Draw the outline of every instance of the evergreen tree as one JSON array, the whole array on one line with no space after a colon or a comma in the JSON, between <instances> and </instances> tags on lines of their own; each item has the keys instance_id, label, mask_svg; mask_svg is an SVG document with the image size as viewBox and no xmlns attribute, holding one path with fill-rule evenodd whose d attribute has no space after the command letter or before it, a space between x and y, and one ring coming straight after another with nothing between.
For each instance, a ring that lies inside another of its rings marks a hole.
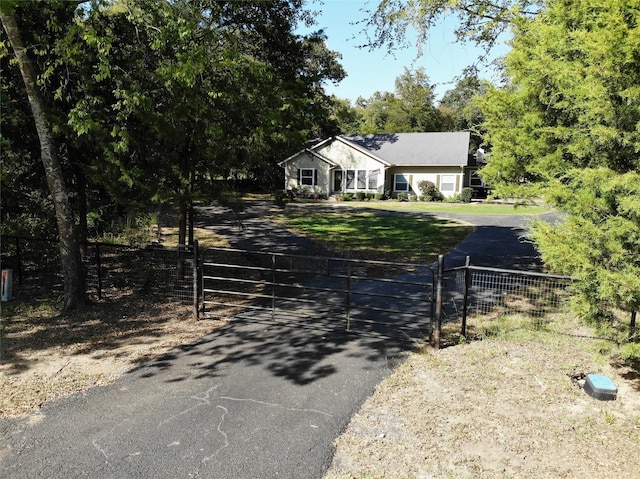
<instances>
[{"instance_id":1,"label":"evergreen tree","mask_svg":"<svg viewBox=\"0 0 640 479\"><path fill-rule=\"evenodd\" d=\"M635 312L640 305L640 191L638 170L640 158L640 10L636 1L628 0L564 1L551 1L534 19L518 21L513 42L513 50L507 58L507 70L512 82L508 88L490 90L483 101L489 142L493 145L492 156L482 173L498 194L525 196L542 195L550 204L567 213L566 219L556 225L537 223L533 234L545 261L553 270L578 277L582 301L577 305L582 315L595 319L609 316L613 307Z\"/></svg>"}]
</instances>

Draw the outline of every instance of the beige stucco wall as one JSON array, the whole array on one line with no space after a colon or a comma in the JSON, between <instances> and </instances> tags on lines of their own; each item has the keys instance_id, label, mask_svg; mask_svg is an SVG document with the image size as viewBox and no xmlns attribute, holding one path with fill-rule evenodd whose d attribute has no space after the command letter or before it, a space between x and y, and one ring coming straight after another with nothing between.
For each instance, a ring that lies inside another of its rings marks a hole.
<instances>
[{"instance_id":1,"label":"beige stucco wall","mask_svg":"<svg viewBox=\"0 0 640 479\"><path fill-rule=\"evenodd\" d=\"M308 153L303 153L284 163L285 175L285 189L301 189L298 178L298 169L317 169L317 182L315 187L303 186L311 193L333 194L333 172L343 170L364 170L368 171L379 170L377 191L390 190L394 196L398 192L393 191L395 174L403 174L409 177L410 187L408 194L421 195L417 184L423 180L432 181L445 196L451 197L460 193L464 186L464 174L462 168L458 167L391 167L387 168L380 162L361 152L346 145L340 141L333 141L322 146L316 151L321 155L330 159L338 166L332 167L326 162ZM453 191L441 191L441 181L443 175L454 175L455 183ZM346 191L369 191L371 190L359 190L355 188Z\"/></svg>"},{"instance_id":2,"label":"beige stucco wall","mask_svg":"<svg viewBox=\"0 0 640 479\"><path fill-rule=\"evenodd\" d=\"M424 180L432 182L445 196L450 197L460 193L463 187L464 176L461 167L415 167L411 168L405 167L397 167L388 169L387 177L388 179L385 189L391 190L394 195L398 192L393 191L394 181L394 175L398 174L402 174L409 177L410 190L408 194L420 195L420 191L418 187L418 183ZM449 192L441 190L441 183L442 175L451 175L455 176L455 184L454 191Z\"/></svg>"},{"instance_id":3,"label":"beige stucco wall","mask_svg":"<svg viewBox=\"0 0 640 479\"><path fill-rule=\"evenodd\" d=\"M335 141L318 150L319 153L328 158L331 158L339 167L337 168L345 170L349 169L374 170L382 167L383 165L379 162L364 154L359 151L349 147L339 141Z\"/></svg>"},{"instance_id":4,"label":"beige stucco wall","mask_svg":"<svg viewBox=\"0 0 640 479\"><path fill-rule=\"evenodd\" d=\"M312 156L307 153L303 153L297 157L292 159L284 164L285 174L285 190L297 189L300 190L301 188L298 181L298 169L317 169L317 182L315 187L303 186L311 192L316 193L326 193L328 189L330 180L330 167L327 163Z\"/></svg>"}]
</instances>

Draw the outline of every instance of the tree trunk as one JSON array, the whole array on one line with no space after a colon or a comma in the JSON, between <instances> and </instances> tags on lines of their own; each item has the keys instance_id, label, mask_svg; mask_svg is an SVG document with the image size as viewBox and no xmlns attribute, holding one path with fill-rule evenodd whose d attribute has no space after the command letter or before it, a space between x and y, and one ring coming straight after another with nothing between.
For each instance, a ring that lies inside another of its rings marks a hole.
<instances>
[{"instance_id":1,"label":"tree trunk","mask_svg":"<svg viewBox=\"0 0 640 479\"><path fill-rule=\"evenodd\" d=\"M0 19L14 52L24 82L40 143L41 157L43 163L48 185L54 204L59 234L59 243L63 272L64 291L65 295L64 310L76 309L86 302L86 296L79 244L75 229L74 218L61 167L57 157L50 128L45 115L44 103L36 84L36 76L22 43L20 32L13 12L1 11Z\"/></svg>"}]
</instances>

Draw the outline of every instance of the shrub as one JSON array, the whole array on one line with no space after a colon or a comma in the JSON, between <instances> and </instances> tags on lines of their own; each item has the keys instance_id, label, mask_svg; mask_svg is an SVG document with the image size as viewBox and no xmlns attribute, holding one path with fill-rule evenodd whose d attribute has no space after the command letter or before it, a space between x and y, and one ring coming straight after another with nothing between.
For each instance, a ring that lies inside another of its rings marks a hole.
<instances>
[{"instance_id":1,"label":"shrub","mask_svg":"<svg viewBox=\"0 0 640 479\"><path fill-rule=\"evenodd\" d=\"M374 200L379 201L384 200L386 198L384 194L382 193L375 193L374 196Z\"/></svg>"},{"instance_id":2,"label":"shrub","mask_svg":"<svg viewBox=\"0 0 640 479\"><path fill-rule=\"evenodd\" d=\"M425 180L422 180L417 183L417 186L423 196L428 197L434 197L434 192L437 192L438 190L436 186L433 182Z\"/></svg>"},{"instance_id":3,"label":"shrub","mask_svg":"<svg viewBox=\"0 0 640 479\"><path fill-rule=\"evenodd\" d=\"M469 187L464 187L466 188L463 188L459 196L460 201L464 202L465 203L470 203L473 196L473 189Z\"/></svg>"},{"instance_id":4,"label":"shrub","mask_svg":"<svg viewBox=\"0 0 640 479\"><path fill-rule=\"evenodd\" d=\"M364 201L366 197L366 196L365 192L356 192L355 196L356 200L360 201Z\"/></svg>"},{"instance_id":5,"label":"shrub","mask_svg":"<svg viewBox=\"0 0 640 479\"><path fill-rule=\"evenodd\" d=\"M441 201L444 199L444 195L439 191L433 182L426 180L420 180L417 185L421 193L420 197L422 201Z\"/></svg>"},{"instance_id":6,"label":"shrub","mask_svg":"<svg viewBox=\"0 0 640 479\"><path fill-rule=\"evenodd\" d=\"M418 198L417 195L412 195L414 194L410 195L409 194L408 200L414 202L412 201L417 201Z\"/></svg>"},{"instance_id":7,"label":"shrub","mask_svg":"<svg viewBox=\"0 0 640 479\"><path fill-rule=\"evenodd\" d=\"M352 201L353 199L353 193L343 193L340 197L341 201Z\"/></svg>"},{"instance_id":8,"label":"shrub","mask_svg":"<svg viewBox=\"0 0 640 479\"><path fill-rule=\"evenodd\" d=\"M397 199L400 201L407 201L408 197L408 194L403 192L397 194Z\"/></svg>"},{"instance_id":9,"label":"shrub","mask_svg":"<svg viewBox=\"0 0 640 479\"><path fill-rule=\"evenodd\" d=\"M275 205L281 208L285 208L286 205L288 201L290 201L288 196L285 191L277 190L279 191L274 191L272 197L273 195L274 200L273 201Z\"/></svg>"},{"instance_id":10,"label":"shrub","mask_svg":"<svg viewBox=\"0 0 640 479\"><path fill-rule=\"evenodd\" d=\"M629 365L633 365L640 362L640 343L629 343L622 346L620 350L620 354L622 359Z\"/></svg>"}]
</instances>

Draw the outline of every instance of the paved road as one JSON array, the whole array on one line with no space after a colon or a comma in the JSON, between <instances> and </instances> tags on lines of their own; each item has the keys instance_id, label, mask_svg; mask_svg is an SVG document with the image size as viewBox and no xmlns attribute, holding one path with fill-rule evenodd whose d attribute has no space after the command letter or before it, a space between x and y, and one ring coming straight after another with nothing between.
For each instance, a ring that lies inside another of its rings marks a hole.
<instances>
[{"instance_id":1,"label":"paved road","mask_svg":"<svg viewBox=\"0 0 640 479\"><path fill-rule=\"evenodd\" d=\"M446 256L446 267L463 265L468 255L471 260L471 264L478 266L536 271L540 270L542 266L539 256L533 245L526 237L527 227L534 217L526 215L482 215L452 214L442 214L438 216L464 221L475 225L475 232ZM547 213L535 217L550 222L557 221L557 213Z\"/></svg>"},{"instance_id":2,"label":"paved road","mask_svg":"<svg viewBox=\"0 0 640 479\"><path fill-rule=\"evenodd\" d=\"M405 357L408 345L385 339L350 335L329 325L294 329L253 317L236 320L210 335L125 375L118 382L46 405L41 411L23 419L0 420L0 477L5 478L232 478L321 478L331 461L332 443L377 384ZM518 240L524 218L474 217L466 219L479 225L475 233L451 253L452 261L471 254L475 264L508 265L511 257L515 266L536 263L532 247ZM248 240L258 249L282 248L289 241L308 254L305 238L294 238L261 223L259 210L247 216L242 235L228 217L216 217L214 208L202 225L229 233L235 246L246 246Z\"/></svg>"}]
</instances>

